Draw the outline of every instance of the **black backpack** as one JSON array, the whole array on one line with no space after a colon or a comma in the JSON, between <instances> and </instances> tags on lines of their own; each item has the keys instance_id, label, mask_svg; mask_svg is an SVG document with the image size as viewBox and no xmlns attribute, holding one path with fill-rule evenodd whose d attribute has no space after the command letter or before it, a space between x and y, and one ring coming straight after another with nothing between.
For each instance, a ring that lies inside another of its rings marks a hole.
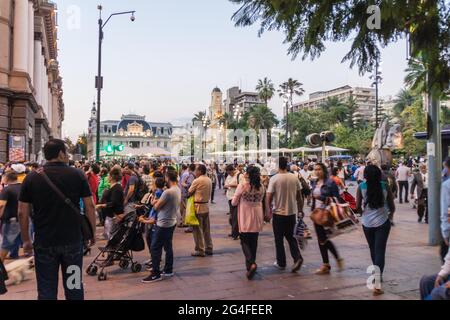
<instances>
[{"instance_id":1,"label":"black backpack","mask_svg":"<svg viewBox=\"0 0 450 320\"><path fill-rule=\"evenodd\" d=\"M142 176L138 176L138 182L136 188L136 197L139 202L149 191L147 184L145 183L141 177Z\"/></svg>"}]
</instances>

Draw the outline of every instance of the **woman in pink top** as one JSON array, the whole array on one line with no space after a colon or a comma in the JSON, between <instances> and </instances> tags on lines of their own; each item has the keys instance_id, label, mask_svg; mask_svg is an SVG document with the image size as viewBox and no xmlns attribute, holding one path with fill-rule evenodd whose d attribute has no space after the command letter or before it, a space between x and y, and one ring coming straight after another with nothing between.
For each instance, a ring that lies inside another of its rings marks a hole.
<instances>
[{"instance_id":1,"label":"woman in pink top","mask_svg":"<svg viewBox=\"0 0 450 320\"><path fill-rule=\"evenodd\" d=\"M242 249L246 259L247 277L250 281L255 274L257 269L256 260L258 237L263 228L265 216L263 208L265 189L261 183L260 172L259 168L254 166L249 166L245 175L246 181L239 185L232 200L232 205L238 207L238 222Z\"/></svg>"}]
</instances>

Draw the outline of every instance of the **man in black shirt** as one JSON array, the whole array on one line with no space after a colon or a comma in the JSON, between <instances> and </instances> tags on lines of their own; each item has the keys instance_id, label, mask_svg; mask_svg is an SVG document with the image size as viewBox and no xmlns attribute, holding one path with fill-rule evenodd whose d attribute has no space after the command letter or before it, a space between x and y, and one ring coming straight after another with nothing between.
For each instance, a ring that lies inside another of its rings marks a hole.
<instances>
[{"instance_id":1,"label":"man in black shirt","mask_svg":"<svg viewBox=\"0 0 450 320\"><path fill-rule=\"evenodd\" d=\"M57 300L58 272L61 265L66 300L84 300L84 293L82 281L83 242L81 224L81 219L76 216L78 213L73 210L58 196L40 173L32 172L26 178L23 183L19 199L19 218L25 253L31 253L34 246L36 276L37 277L38 300ZM83 201L85 214L88 218L95 236L95 212L93 200L87 180L81 171L68 166L69 160L65 143L61 140L53 139L46 143L44 147L44 153L47 163L44 167L44 171L57 188L79 209L80 199ZM32 246L28 231L31 206L33 206L33 220L35 231L35 239ZM96 240L90 239L90 245L94 244Z\"/></svg>"},{"instance_id":2,"label":"man in black shirt","mask_svg":"<svg viewBox=\"0 0 450 320\"><path fill-rule=\"evenodd\" d=\"M10 258L17 259L19 250L21 243L20 230L17 213L18 209L18 201L21 185L18 181L17 173L13 171L9 171L4 175L3 181L6 186L0 194L0 218L2 222L2 231L3 239L0 254L0 260L4 261L9 252L10 254Z\"/></svg>"}]
</instances>

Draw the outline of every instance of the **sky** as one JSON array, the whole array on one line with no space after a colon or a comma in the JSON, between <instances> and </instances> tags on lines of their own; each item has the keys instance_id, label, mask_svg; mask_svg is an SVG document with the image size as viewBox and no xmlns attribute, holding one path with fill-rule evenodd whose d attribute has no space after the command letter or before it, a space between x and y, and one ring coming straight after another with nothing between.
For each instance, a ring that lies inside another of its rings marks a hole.
<instances>
[{"instance_id":1,"label":"sky","mask_svg":"<svg viewBox=\"0 0 450 320\"><path fill-rule=\"evenodd\" d=\"M111 13L136 10L136 18L133 23L128 16L114 16L104 29L103 56L103 66L104 88L102 92L101 120L119 120L122 114L134 113L146 116L146 121L159 122L171 122L176 125L191 119L194 113L207 109L210 103L212 89L217 85L225 93L231 86L239 86L245 91L254 91L258 80L267 77L277 86L291 77L303 83L306 94L295 101L307 100L309 94L315 91L332 89L347 84L353 86L370 86L369 73L361 77L356 68L350 69L348 62L341 64L341 60L350 48L351 41L344 43L327 43L327 50L316 60L293 60L287 54L287 45L283 43L284 35L280 32L269 32L257 37L258 26L242 28L236 28L230 18L239 7L227 0L102 0L56 0L58 7L58 35L59 61L63 80L65 111L63 134L74 139L87 130L90 113L96 94L94 78L97 72L98 46L98 4L102 4L104 21ZM382 61L383 83L380 88L380 96L394 95L403 87L404 71L407 65L405 39L383 50ZM283 112L282 102L277 96L268 104L280 118Z\"/></svg>"}]
</instances>

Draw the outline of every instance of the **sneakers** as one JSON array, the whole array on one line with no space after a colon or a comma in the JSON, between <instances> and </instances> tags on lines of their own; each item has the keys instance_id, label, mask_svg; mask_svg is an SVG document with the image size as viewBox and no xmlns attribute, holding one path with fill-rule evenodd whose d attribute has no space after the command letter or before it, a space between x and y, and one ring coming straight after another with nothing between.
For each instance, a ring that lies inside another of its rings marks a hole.
<instances>
[{"instance_id":1,"label":"sneakers","mask_svg":"<svg viewBox=\"0 0 450 320\"><path fill-rule=\"evenodd\" d=\"M291 273L295 273L298 272L301 268L304 260L302 259L300 259L296 261L293 266L291 271L293 272Z\"/></svg>"},{"instance_id":2,"label":"sneakers","mask_svg":"<svg viewBox=\"0 0 450 320\"><path fill-rule=\"evenodd\" d=\"M283 267L279 265L277 261L275 261L273 265L273 266L279 270L285 270L286 268L287 267Z\"/></svg>"},{"instance_id":3,"label":"sneakers","mask_svg":"<svg viewBox=\"0 0 450 320\"><path fill-rule=\"evenodd\" d=\"M169 278L174 276L174 273L172 272L167 272L163 271L161 275L165 278Z\"/></svg>"},{"instance_id":4,"label":"sneakers","mask_svg":"<svg viewBox=\"0 0 450 320\"><path fill-rule=\"evenodd\" d=\"M151 283L161 281L162 279L161 275L157 275L152 273L153 274L151 274L147 277L142 280L143 283Z\"/></svg>"}]
</instances>

